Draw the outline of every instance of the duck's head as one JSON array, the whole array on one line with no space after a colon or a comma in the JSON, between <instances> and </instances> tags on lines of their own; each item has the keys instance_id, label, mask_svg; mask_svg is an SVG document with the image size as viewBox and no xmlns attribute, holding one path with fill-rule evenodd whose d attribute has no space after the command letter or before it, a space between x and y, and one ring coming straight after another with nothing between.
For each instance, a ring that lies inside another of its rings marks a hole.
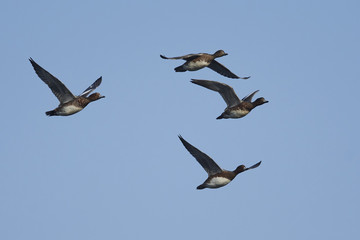
<instances>
[{"instance_id":1,"label":"duck's head","mask_svg":"<svg viewBox=\"0 0 360 240\"><path fill-rule=\"evenodd\" d=\"M97 92L92 94L87 98L91 101L94 101L98 100L102 98L105 98L105 96L102 96L99 92L98 94Z\"/></svg>"},{"instance_id":2,"label":"duck's head","mask_svg":"<svg viewBox=\"0 0 360 240\"><path fill-rule=\"evenodd\" d=\"M229 55L222 50L217 50L219 51L216 51L213 55L215 58L224 56Z\"/></svg>"},{"instance_id":3,"label":"duck's head","mask_svg":"<svg viewBox=\"0 0 360 240\"><path fill-rule=\"evenodd\" d=\"M258 98L252 103L256 106L257 106L270 102L266 100L262 97Z\"/></svg>"},{"instance_id":4,"label":"duck's head","mask_svg":"<svg viewBox=\"0 0 360 240\"><path fill-rule=\"evenodd\" d=\"M241 165L237 167L234 171L234 173L238 174L244 171L245 171L246 168L245 165Z\"/></svg>"}]
</instances>

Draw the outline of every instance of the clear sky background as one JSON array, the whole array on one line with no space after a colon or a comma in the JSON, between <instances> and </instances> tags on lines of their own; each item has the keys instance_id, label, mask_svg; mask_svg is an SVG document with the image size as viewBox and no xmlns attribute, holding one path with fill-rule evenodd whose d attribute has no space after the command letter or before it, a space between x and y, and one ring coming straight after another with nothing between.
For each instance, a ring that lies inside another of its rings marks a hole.
<instances>
[{"instance_id":1,"label":"clear sky background","mask_svg":"<svg viewBox=\"0 0 360 240\"><path fill-rule=\"evenodd\" d=\"M2 98L1 103L0 172L0 240L155 239L274 239L278 240L329 239L355 239L359 237L360 193L359 112L360 62L359 1L186 1L4 1L0 6ZM45 112L58 106L57 99L35 73L29 61L29 56L57 77L75 94L79 94L100 76L104 79L97 91L106 96L75 115L67 117L46 117ZM257 97L264 96L270 102L255 109L245 118L233 120L216 120L226 106L219 94L190 83L191 78L220 81L232 86L240 98L258 89ZM213 158L224 169L234 170L240 164L251 165L261 160L263 164L258 168L239 175L232 183L220 189L195 190L206 179L207 174L179 141L178 134ZM239 76L252 76L247 80L228 79L206 68L196 72L176 73L173 69L182 64L182 60L162 60L159 55L174 56L203 52L213 53L220 48L230 54L218 60Z\"/></svg>"}]
</instances>

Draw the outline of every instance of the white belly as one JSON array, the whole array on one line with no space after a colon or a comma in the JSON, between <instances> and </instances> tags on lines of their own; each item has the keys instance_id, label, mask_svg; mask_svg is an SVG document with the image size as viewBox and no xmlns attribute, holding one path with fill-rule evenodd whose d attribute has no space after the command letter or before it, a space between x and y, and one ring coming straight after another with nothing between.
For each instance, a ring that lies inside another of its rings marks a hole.
<instances>
[{"instance_id":1,"label":"white belly","mask_svg":"<svg viewBox=\"0 0 360 240\"><path fill-rule=\"evenodd\" d=\"M189 71L195 71L203 68L208 66L209 64L208 62L204 61L198 61L194 62L190 62L186 64L184 64L183 68Z\"/></svg>"},{"instance_id":2,"label":"white belly","mask_svg":"<svg viewBox=\"0 0 360 240\"><path fill-rule=\"evenodd\" d=\"M246 110L236 109L238 110L233 110L231 111L227 114L228 118L241 118L247 115L249 112L250 111Z\"/></svg>"},{"instance_id":3,"label":"white belly","mask_svg":"<svg viewBox=\"0 0 360 240\"><path fill-rule=\"evenodd\" d=\"M67 106L65 106L61 108L61 109L58 113L62 115L71 115L78 112L82 110L82 108L80 107L75 106L71 105Z\"/></svg>"},{"instance_id":4,"label":"white belly","mask_svg":"<svg viewBox=\"0 0 360 240\"><path fill-rule=\"evenodd\" d=\"M230 181L229 179L221 177L214 177L216 178L212 178L210 182L207 184L209 188L216 188L221 187L227 185Z\"/></svg>"}]
</instances>

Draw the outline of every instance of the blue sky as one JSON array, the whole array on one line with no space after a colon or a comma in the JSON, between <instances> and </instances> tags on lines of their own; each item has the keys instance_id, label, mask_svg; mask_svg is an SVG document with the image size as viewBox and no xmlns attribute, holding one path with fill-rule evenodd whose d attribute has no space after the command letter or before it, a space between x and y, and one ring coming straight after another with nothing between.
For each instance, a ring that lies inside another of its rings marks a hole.
<instances>
[{"instance_id":1,"label":"blue sky","mask_svg":"<svg viewBox=\"0 0 360 240\"><path fill-rule=\"evenodd\" d=\"M214 3L207 1L76 1L36 1L2 1L0 10L2 83L0 157L0 239L8 240L27 239L217 239L222 238L263 239L354 239L359 236L360 190L356 184L360 181L359 125L358 96L360 69L359 1L225 1ZM79 94L100 76L104 79L97 91L106 96L75 115L67 117L47 117L44 113L58 106L58 101L48 88L37 76L28 60L29 56L57 77L75 94ZM270 103L258 107L242 120L216 120L226 106L219 94L190 83L191 78L220 81L232 86L240 98L258 89L257 97L264 96ZM220 189L199 191L195 188L206 179L207 174L177 139L178 134L213 158L222 167L233 171L239 164L251 165L262 160L261 167L239 175L232 183ZM220 48L230 54L218 60L239 76L252 76L247 81L226 78L208 69L195 72L175 73L173 69L184 62L160 59L159 55L173 56L203 52L213 53Z\"/></svg>"}]
</instances>

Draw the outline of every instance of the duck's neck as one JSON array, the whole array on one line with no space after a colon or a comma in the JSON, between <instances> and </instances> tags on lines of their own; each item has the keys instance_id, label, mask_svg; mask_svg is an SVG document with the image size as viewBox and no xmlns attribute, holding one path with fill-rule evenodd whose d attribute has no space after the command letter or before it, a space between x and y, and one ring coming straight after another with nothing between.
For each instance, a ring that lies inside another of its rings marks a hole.
<instances>
[{"instance_id":1,"label":"duck's neck","mask_svg":"<svg viewBox=\"0 0 360 240\"><path fill-rule=\"evenodd\" d=\"M236 176L240 173L244 171L245 170L241 169L238 168L233 171L233 172L235 175Z\"/></svg>"},{"instance_id":2,"label":"duck's neck","mask_svg":"<svg viewBox=\"0 0 360 240\"><path fill-rule=\"evenodd\" d=\"M221 57L223 55L220 55L216 53L215 52L212 56L215 58L213 59Z\"/></svg>"},{"instance_id":3,"label":"duck's neck","mask_svg":"<svg viewBox=\"0 0 360 240\"><path fill-rule=\"evenodd\" d=\"M241 165L237 167L234 171L235 174L238 174L246 170L246 167L243 165Z\"/></svg>"}]
</instances>

